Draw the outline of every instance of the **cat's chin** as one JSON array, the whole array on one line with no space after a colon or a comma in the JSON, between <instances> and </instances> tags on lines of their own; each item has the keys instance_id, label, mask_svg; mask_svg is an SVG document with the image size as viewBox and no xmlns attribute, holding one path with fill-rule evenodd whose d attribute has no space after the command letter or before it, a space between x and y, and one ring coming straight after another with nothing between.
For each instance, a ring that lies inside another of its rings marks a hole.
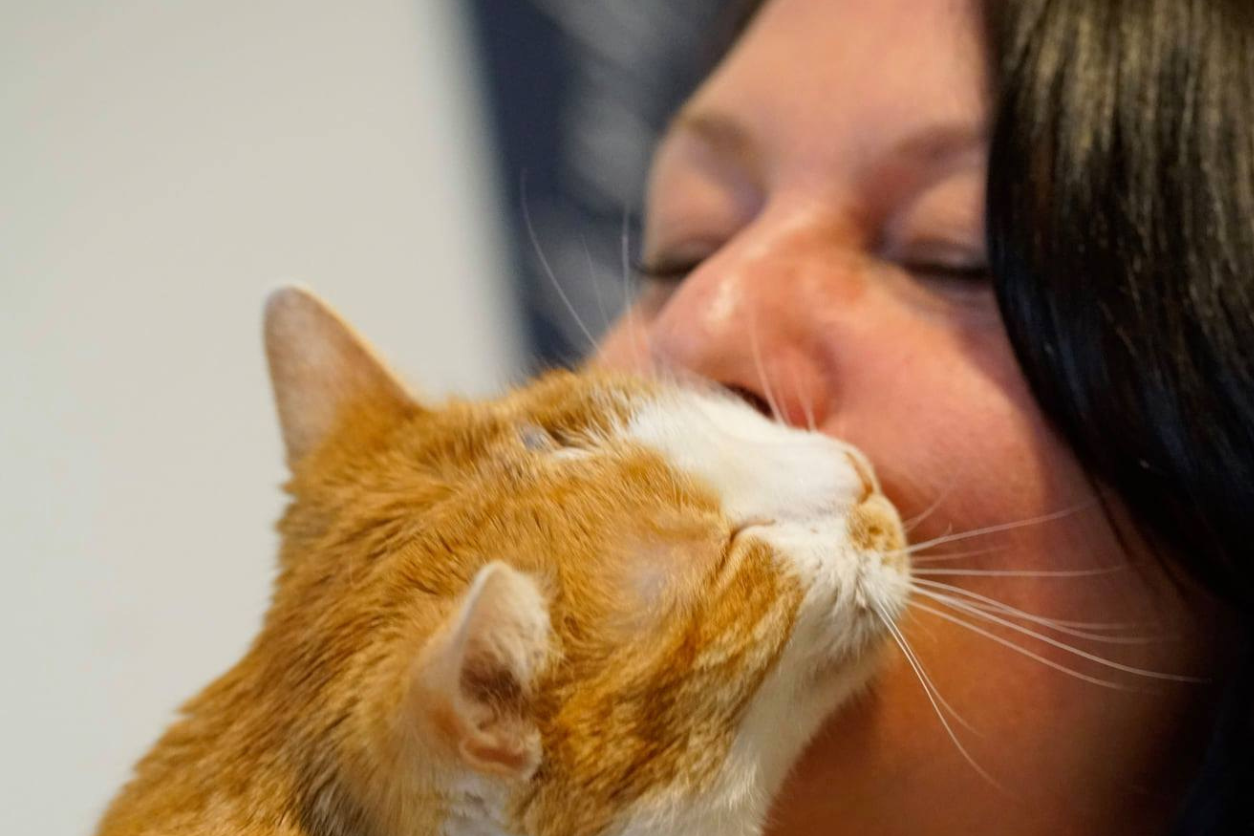
<instances>
[{"instance_id":1,"label":"cat's chin","mask_svg":"<svg viewBox=\"0 0 1254 836\"><path fill-rule=\"evenodd\" d=\"M808 686L823 696L838 702L848 695L858 692L869 685L884 662L890 642L888 636L882 633L869 638L854 648L846 648L817 663L809 677Z\"/></svg>"}]
</instances>

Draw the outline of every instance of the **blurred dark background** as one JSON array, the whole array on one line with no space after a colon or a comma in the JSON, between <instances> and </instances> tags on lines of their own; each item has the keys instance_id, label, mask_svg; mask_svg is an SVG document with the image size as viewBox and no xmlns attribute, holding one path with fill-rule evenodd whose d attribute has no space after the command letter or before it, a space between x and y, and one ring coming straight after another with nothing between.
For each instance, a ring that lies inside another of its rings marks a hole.
<instances>
[{"instance_id":1,"label":"blurred dark background","mask_svg":"<svg viewBox=\"0 0 1254 836\"><path fill-rule=\"evenodd\" d=\"M474 36L482 52L486 96L501 158L499 168L526 337L530 340L536 368L567 364L588 353L590 337L597 337L622 308L631 291L623 254L623 237L626 233L628 264L634 263L640 238L639 223L648 164L653 146L673 113L704 75L734 13L728 0L630 0L472 0ZM527 227L529 215L537 243L562 290L547 273Z\"/></svg>"}]
</instances>

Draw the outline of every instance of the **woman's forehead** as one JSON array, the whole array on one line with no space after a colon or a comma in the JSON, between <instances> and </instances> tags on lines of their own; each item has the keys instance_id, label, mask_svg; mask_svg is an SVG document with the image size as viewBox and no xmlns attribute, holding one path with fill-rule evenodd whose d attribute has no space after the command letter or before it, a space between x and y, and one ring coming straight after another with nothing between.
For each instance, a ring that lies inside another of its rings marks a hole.
<instances>
[{"instance_id":1,"label":"woman's forehead","mask_svg":"<svg viewBox=\"0 0 1254 836\"><path fill-rule=\"evenodd\" d=\"M781 150L792 158L876 164L885 153L908 163L942 163L984 139L987 112L985 66L978 13L971 3L948 0L889 0L874 3L825 0L775 0L766 4L737 46L674 122L667 139L700 142L742 166L774 168Z\"/></svg>"}]
</instances>

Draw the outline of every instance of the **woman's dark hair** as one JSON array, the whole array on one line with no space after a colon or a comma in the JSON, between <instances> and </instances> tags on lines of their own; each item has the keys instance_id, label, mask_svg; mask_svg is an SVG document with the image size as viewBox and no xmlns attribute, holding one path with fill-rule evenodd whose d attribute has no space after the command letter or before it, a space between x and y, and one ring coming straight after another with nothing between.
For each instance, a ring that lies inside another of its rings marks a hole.
<instances>
[{"instance_id":1,"label":"woman's dark hair","mask_svg":"<svg viewBox=\"0 0 1254 836\"><path fill-rule=\"evenodd\" d=\"M1201 774L1186 801L1176 833L1240 833L1254 826L1254 665L1249 618L1254 608L1254 291L1254 4L1247 0L989 0L986 11L994 88L986 220L991 269L1005 326L1034 396L1096 480L1116 492L1143 534L1180 569L1231 605L1240 622L1239 644L1228 657L1224 695Z\"/></svg>"},{"instance_id":2,"label":"woman's dark hair","mask_svg":"<svg viewBox=\"0 0 1254 836\"><path fill-rule=\"evenodd\" d=\"M1119 495L1137 529L1170 563L1231 606L1238 632L1218 678L1223 688L1203 764L1180 810L1173 833L1191 836L1254 831L1254 432L1254 0L985 0L984 11L991 64L992 129L985 215L990 266L1002 316L1022 369L1042 409L1069 442L1095 482ZM738 34L763 0L729 0L730 31Z\"/></svg>"}]
</instances>

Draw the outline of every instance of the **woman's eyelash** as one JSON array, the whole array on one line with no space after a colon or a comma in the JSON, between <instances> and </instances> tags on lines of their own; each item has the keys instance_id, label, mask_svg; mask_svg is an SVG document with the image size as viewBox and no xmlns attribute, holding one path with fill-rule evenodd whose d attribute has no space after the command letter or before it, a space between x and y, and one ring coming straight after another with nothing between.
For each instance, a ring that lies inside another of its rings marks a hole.
<instances>
[{"instance_id":1,"label":"woman's eyelash","mask_svg":"<svg viewBox=\"0 0 1254 836\"><path fill-rule=\"evenodd\" d=\"M694 270L699 266L700 260L663 260L654 261L642 260L632 262L632 269L641 277L664 283L677 283L682 281Z\"/></svg>"},{"instance_id":2,"label":"woman's eyelash","mask_svg":"<svg viewBox=\"0 0 1254 836\"><path fill-rule=\"evenodd\" d=\"M990 278L989 269L985 264L974 264L966 265L937 262L908 262L899 262L900 268L917 275L934 277L959 282L980 283L985 282Z\"/></svg>"}]
</instances>

